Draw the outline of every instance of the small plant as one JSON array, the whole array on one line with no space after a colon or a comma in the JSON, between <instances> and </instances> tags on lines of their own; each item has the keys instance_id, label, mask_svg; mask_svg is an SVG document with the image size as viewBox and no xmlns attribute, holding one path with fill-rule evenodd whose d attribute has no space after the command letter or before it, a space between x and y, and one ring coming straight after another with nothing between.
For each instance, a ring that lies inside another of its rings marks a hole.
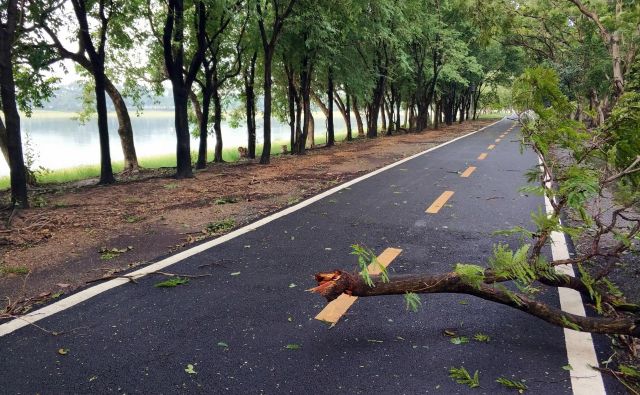
<instances>
[{"instance_id":1,"label":"small plant","mask_svg":"<svg viewBox=\"0 0 640 395\"><path fill-rule=\"evenodd\" d=\"M125 217L125 222L130 223L134 223L139 222L143 220L143 218L138 216L132 215Z\"/></svg>"},{"instance_id":2,"label":"small plant","mask_svg":"<svg viewBox=\"0 0 640 395\"><path fill-rule=\"evenodd\" d=\"M449 377L458 383L466 385L471 388L476 388L480 386L479 381L479 372L476 370L472 378L471 374L463 367L458 368L450 368L449 373Z\"/></svg>"},{"instance_id":3,"label":"small plant","mask_svg":"<svg viewBox=\"0 0 640 395\"><path fill-rule=\"evenodd\" d=\"M190 279L179 277L173 277L169 279L155 284L154 283L154 287L163 288L171 288L176 287L180 285L184 285L188 284L189 280Z\"/></svg>"},{"instance_id":4,"label":"small plant","mask_svg":"<svg viewBox=\"0 0 640 395\"><path fill-rule=\"evenodd\" d=\"M232 204L237 203L237 199L236 199L232 197L224 197L214 200L213 204L215 205L219 205Z\"/></svg>"},{"instance_id":5,"label":"small plant","mask_svg":"<svg viewBox=\"0 0 640 395\"><path fill-rule=\"evenodd\" d=\"M503 377L499 377L496 381L498 383L502 385L507 388L516 390L521 394L528 389L527 385L522 381L515 380L511 380Z\"/></svg>"},{"instance_id":6,"label":"small plant","mask_svg":"<svg viewBox=\"0 0 640 395\"><path fill-rule=\"evenodd\" d=\"M165 189L172 190L177 188L180 186L176 183L167 183L169 184L165 184L164 187Z\"/></svg>"},{"instance_id":7,"label":"small plant","mask_svg":"<svg viewBox=\"0 0 640 395\"><path fill-rule=\"evenodd\" d=\"M235 226L235 221L232 219L227 219L219 221L210 223L206 226L205 231L207 233L213 234L214 233L220 233L229 230Z\"/></svg>"}]
</instances>

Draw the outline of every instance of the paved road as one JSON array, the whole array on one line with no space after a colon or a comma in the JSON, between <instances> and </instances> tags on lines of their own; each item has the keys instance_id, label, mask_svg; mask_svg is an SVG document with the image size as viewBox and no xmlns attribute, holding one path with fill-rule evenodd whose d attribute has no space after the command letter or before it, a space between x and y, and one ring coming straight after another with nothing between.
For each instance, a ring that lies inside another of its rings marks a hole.
<instances>
[{"instance_id":1,"label":"paved road","mask_svg":"<svg viewBox=\"0 0 640 395\"><path fill-rule=\"evenodd\" d=\"M465 295L424 295L422 311L406 313L402 297L360 298L345 316L333 329L313 318L326 304L319 296L303 291L314 285L312 275L319 270L355 267L356 259L350 253L350 244L361 243L379 253L391 246L403 251L389 266L394 273L448 272L456 262L481 263L491 254L493 242L515 242L491 232L517 225L529 226L529 212L543 204L541 198L519 194L518 188L524 184L523 171L537 163L531 152L519 153L516 129L496 144L495 140L514 124L505 119L490 128L392 168L252 231L173 265L166 271L195 274L212 273L211 277L192 279L188 285L165 290L152 286L161 279L156 275L109 290L72 308L37 322L41 327L65 333L54 337L30 325L0 338L0 392L5 393L266 393L307 393L484 394L515 393L494 382L500 376L526 380L533 394L571 394L570 373L562 369L567 362L563 331L517 311ZM460 366L479 371L482 388L472 390L450 380L447 368ZM480 332L490 335L490 342L454 345L442 333L445 328L455 328L465 337ZM428 214L424 211L446 190L455 193L437 213ZM555 291L541 296L551 304L559 304ZM459 176L469 166L478 167L468 178ZM184 372L187 365L192 363L195 374ZM61 348L70 350L64 356L56 352ZM476 159L483 151L489 155L483 160Z\"/></svg>"}]
</instances>

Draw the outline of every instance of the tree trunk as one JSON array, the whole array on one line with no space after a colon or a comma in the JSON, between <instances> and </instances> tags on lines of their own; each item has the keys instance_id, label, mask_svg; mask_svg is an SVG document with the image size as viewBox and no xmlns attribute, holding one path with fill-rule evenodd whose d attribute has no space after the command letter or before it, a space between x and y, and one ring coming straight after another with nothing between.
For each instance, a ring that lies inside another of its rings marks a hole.
<instances>
[{"instance_id":1,"label":"tree trunk","mask_svg":"<svg viewBox=\"0 0 640 395\"><path fill-rule=\"evenodd\" d=\"M387 120L385 107L386 107L384 99L383 99L381 103L380 111L382 124L381 127L382 127L382 131L386 131L387 129Z\"/></svg>"},{"instance_id":2,"label":"tree trunk","mask_svg":"<svg viewBox=\"0 0 640 395\"><path fill-rule=\"evenodd\" d=\"M100 149L100 158L101 168L99 184L111 184L116 181L113 174L110 153L107 111L105 90L106 88L104 70L104 65L95 65L95 73L94 77L95 81L96 106L98 118L98 122Z\"/></svg>"},{"instance_id":3,"label":"tree trunk","mask_svg":"<svg viewBox=\"0 0 640 395\"><path fill-rule=\"evenodd\" d=\"M347 93L346 98L346 103L345 108L346 120L345 120L347 128L347 141L351 141L353 140L352 133L351 114L350 97Z\"/></svg>"},{"instance_id":4,"label":"tree trunk","mask_svg":"<svg viewBox=\"0 0 640 395\"><path fill-rule=\"evenodd\" d=\"M243 75L245 90L247 126L248 140L248 157L251 159L255 159L256 155L256 121L255 106L256 108L255 99L256 101L254 88L255 80L255 68L257 57L257 52L254 52L248 70L243 71Z\"/></svg>"},{"instance_id":5,"label":"tree trunk","mask_svg":"<svg viewBox=\"0 0 640 395\"><path fill-rule=\"evenodd\" d=\"M193 92L190 95L195 108L199 126L199 141L198 158L196 164L196 169L205 169L207 164L208 138L208 126L210 109L211 95L211 87L207 80L202 91L203 98L202 103L202 107L198 108L198 102L197 98Z\"/></svg>"},{"instance_id":6,"label":"tree trunk","mask_svg":"<svg viewBox=\"0 0 640 395\"><path fill-rule=\"evenodd\" d=\"M327 92L328 104L327 130L328 135L326 146L333 146L335 143L335 135L334 126L333 107L334 85L332 73L331 68L328 73L328 88Z\"/></svg>"},{"instance_id":7,"label":"tree trunk","mask_svg":"<svg viewBox=\"0 0 640 395\"><path fill-rule=\"evenodd\" d=\"M346 141L352 141L352 135L350 113L350 103L348 93L346 96L346 104L342 100L338 92L334 92L334 100L345 122L347 132Z\"/></svg>"},{"instance_id":8,"label":"tree trunk","mask_svg":"<svg viewBox=\"0 0 640 395\"><path fill-rule=\"evenodd\" d=\"M124 171L139 171L139 166L134 141L131 120L126 104L122 96L118 90L113 84L111 80L107 77L105 80L106 91L110 98L114 106L118 121L118 130L124 158Z\"/></svg>"},{"instance_id":9,"label":"tree trunk","mask_svg":"<svg viewBox=\"0 0 640 395\"><path fill-rule=\"evenodd\" d=\"M20 125L20 116L18 111L16 99L15 82L13 75L12 56L12 46L15 40L15 32L19 17L17 0L10 0L7 6L7 23L0 26L0 98L2 102L2 109L5 117L7 144L9 160L11 192L11 199L12 205L23 208L28 208L27 181L23 155Z\"/></svg>"},{"instance_id":10,"label":"tree trunk","mask_svg":"<svg viewBox=\"0 0 640 395\"><path fill-rule=\"evenodd\" d=\"M264 138L263 149L260 161L261 164L270 164L271 139L271 123L272 101L272 82L271 78L272 72L272 63L273 49L265 47L264 72L264 111L263 134Z\"/></svg>"},{"instance_id":11,"label":"tree trunk","mask_svg":"<svg viewBox=\"0 0 640 395\"><path fill-rule=\"evenodd\" d=\"M176 150L177 169L176 170L176 178L180 179L193 177L191 162L190 143L190 138L188 120L188 112L187 93L179 87L174 85L173 90L175 114L175 120L174 124L175 128L177 141Z\"/></svg>"},{"instance_id":12,"label":"tree trunk","mask_svg":"<svg viewBox=\"0 0 640 395\"><path fill-rule=\"evenodd\" d=\"M358 106L358 102L356 97L354 95L353 100L353 110L356 120L356 122L358 130L358 136L359 138L363 138L365 134L364 132L364 128L362 119L359 107Z\"/></svg>"},{"instance_id":13,"label":"tree trunk","mask_svg":"<svg viewBox=\"0 0 640 395\"><path fill-rule=\"evenodd\" d=\"M219 163L223 163L224 161L222 156L223 150L223 141L221 127L222 116L221 99L218 87L218 82L216 78L213 83L214 87L213 92L214 118L214 131L216 139L216 142L214 154L214 162Z\"/></svg>"}]
</instances>

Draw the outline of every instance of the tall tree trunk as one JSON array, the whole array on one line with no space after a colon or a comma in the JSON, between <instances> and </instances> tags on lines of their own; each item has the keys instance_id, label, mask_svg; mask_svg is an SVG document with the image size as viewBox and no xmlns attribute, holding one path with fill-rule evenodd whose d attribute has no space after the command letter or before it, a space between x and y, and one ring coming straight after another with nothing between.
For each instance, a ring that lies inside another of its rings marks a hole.
<instances>
[{"instance_id":1,"label":"tall tree trunk","mask_svg":"<svg viewBox=\"0 0 640 395\"><path fill-rule=\"evenodd\" d=\"M222 155L223 151L223 141L221 127L222 115L221 100L218 85L219 85L217 79L214 83L213 97L214 113L214 131L216 138L216 142L214 156L214 162L219 163L224 162Z\"/></svg>"},{"instance_id":2,"label":"tall tree trunk","mask_svg":"<svg viewBox=\"0 0 640 395\"><path fill-rule=\"evenodd\" d=\"M343 101L338 92L334 92L334 101L338 108L345 122L346 129L347 133L346 140L351 142L352 138L352 135L350 113L350 102L348 93L346 96L346 105Z\"/></svg>"},{"instance_id":3,"label":"tall tree trunk","mask_svg":"<svg viewBox=\"0 0 640 395\"><path fill-rule=\"evenodd\" d=\"M211 86L207 78L204 89L202 91L203 98L200 116L198 117L199 127L199 144L198 157L196 165L196 169L205 169L207 164L208 138L208 128L211 99ZM197 103L197 98L191 101Z\"/></svg>"},{"instance_id":4,"label":"tall tree trunk","mask_svg":"<svg viewBox=\"0 0 640 395\"><path fill-rule=\"evenodd\" d=\"M254 88L255 84L255 68L257 57L257 51L254 51L248 69L243 72L243 76L245 89L246 109L248 140L248 157L251 159L255 159L256 155L256 115L255 111L256 105L255 101L256 101Z\"/></svg>"},{"instance_id":5,"label":"tall tree trunk","mask_svg":"<svg viewBox=\"0 0 640 395\"><path fill-rule=\"evenodd\" d=\"M382 124L381 126L383 132L387 130L387 120L385 106L386 108L385 102L383 97L380 108L380 112Z\"/></svg>"},{"instance_id":6,"label":"tall tree trunk","mask_svg":"<svg viewBox=\"0 0 640 395\"><path fill-rule=\"evenodd\" d=\"M22 148L20 124L20 118L16 100L15 81L13 76L12 55L12 46L15 41L15 34L19 17L17 0L9 0L7 6L7 21L4 25L0 25L0 98L2 102L2 108L5 119L6 127L7 144L9 160L11 192L11 201L14 206L28 208L27 181Z\"/></svg>"},{"instance_id":7,"label":"tall tree trunk","mask_svg":"<svg viewBox=\"0 0 640 395\"><path fill-rule=\"evenodd\" d=\"M261 164L270 164L271 139L271 123L272 101L272 82L271 78L272 74L272 65L273 49L265 47L264 52L265 52L264 67L264 107L263 138L264 138L263 149L260 161Z\"/></svg>"},{"instance_id":8,"label":"tall tree trunk","mask_svg":"<svg viewBox=\"0 0 640 395\"><path fill-rule=\"evenodd\" d=\"M173 89L175 116L175 120L174 124L176 133L177 144L176 147L176 157L177 163L176 178L180 179L193 177L191 162L190 142L190 138L188 120L188 111L187 94L183 88L174 85Z\"/></svg>"},{"instance_id":9,"label":"tall tree trunk","mask_svg":"<svg viewBox=\"0 0 640 395\"><path fill-rule=\"evenodd\" d=\"M139 167L134 141L131 120L126 104L121 94L108 77L105 78L106 91L110 98L114 106L118 122L118 131L124 158L124 171L137 171Z\"/></svg>"},{"instance_id":10,"label":"tall tree trunk","mask_svg":"<svg viewBox=\"0 0 640 395\"><path fill-rule=\"evenodd\" d=\"M358 130L358 136L359 138L363 138L365 134L364 132L364 128L362 119L359 107L358 106L358 102L356 97L354 95L353 100L353 110L356 120L356 122Z\"/></svg>"},{"instance_id":11,"label":"tall tree trunk","mask_svg":"<svg viewBox=\"0 0 640 395\"><path fill-rule=\"evenodd\" d=\"M345 107L346 121L345 119L347 130L347 141L351 141L353 140L352 133L351 114L350 97L347 93L346 98L346 103Z\"/></svg>"},{"instance_id":12,"label":"tall tree trunk","mask_svg":"<svg viewBox=\"0 0 640 395\"><path fill-rule=\"evenodd\" d=\"M104 65L96 65L96 74L94 75L95 83L96 104L97 110L100 148L101 168L99 184L111 184L115 182L111 163L107 113L105 89L106 89L104 70Z\"/></svg>"},{"instance_id":13,"label":"tall tree trunk","mask_svg":"<svg viewBox=\"0 0 640 395\"><path fill-rule=\"evenodd\" d=\"M296 116L295 105L296 91L294 83L294 74L292 69L285 63L285 71L287 78L287 87L288 111L290 131L290 150L292 154L294 151L294 147L296 139Z\"/></svg>"},{"instance_id":14,"label":"tall tree trunk","mask_svg":"<svg viewBox=\"0 0 640 395\"><path fill-rule=\"evenodd\" d=\"M328 135L326 146L333 146L335 143L335 135L334 126L333 107L334 85L332 73L331 68L328 73L328 88L327 92L328 104L327 130Z\"/></svg>"}]
</instances>

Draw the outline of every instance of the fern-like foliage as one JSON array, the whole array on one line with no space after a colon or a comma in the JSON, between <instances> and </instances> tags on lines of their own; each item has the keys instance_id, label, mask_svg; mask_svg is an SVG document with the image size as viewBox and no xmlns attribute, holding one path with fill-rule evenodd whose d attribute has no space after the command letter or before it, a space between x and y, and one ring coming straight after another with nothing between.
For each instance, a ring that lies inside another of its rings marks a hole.
<instances>
[{"instance_id":1,"label":"fern-like foliage","mask_svg":"<svg viewBox=\"0 0 640 395\"><path fill-rule=\"evenodd\" d=\"M463 367L457 368L452 367L449 371L449 376L458 383L466 385L471 388L476 388L480 386L479 381L479 373L477 369L472 377L469 372Z\"/></svg>"},{"instance_id":2,"label":"fern-like foliage","mask_svg":"<svg viewBox=\"0 0 640 395\"><path fill-rule=\"evenodd\" d=\"M521 394L528 389L527 385L522 381L516 380L511 380L504 377L500 377L495 381L498 383L502 385L507 388L516 390Z\"/></svg>"},{"instance_id":3,"label":"fern-like foliage","mask_svg":"<svg viewBox=\"0 0 640 395\"><path fill-rule=\"evenodd\" d=\"M407 311L417 312L419 308L421 305L421 301L420 296L412 292L405 292L404 297Z\"/></svg>"},{"instance_id":4,"label":"fern-like foliage","mask_svg":"<svg viewBox=\"0 0 640 395\"><path fill-rule=\"evenodd\" d=\"M366 247L355 244L350 247L352 247L351 255L356 255L358 258L359 273L365 282L370 287L375 287L368 269L370 265L377 266L380 270L380 275L384 283L389 281L387 268L378 261L377 257L373 251Z\"/></svg>"},{"instance_id":5,"label":"fern-like foliage","mask_svg":"<svg viewBox=\"0 0 640 395\"><path fill-rule=\"evenodd\" d=\"M484 268L477 265L467 264L462 264L460 263L455 266L454 272L460 277L463 282L472 286L475 288L480 288L485 279L484 274Z\"/></svg>"}]
</instances>

